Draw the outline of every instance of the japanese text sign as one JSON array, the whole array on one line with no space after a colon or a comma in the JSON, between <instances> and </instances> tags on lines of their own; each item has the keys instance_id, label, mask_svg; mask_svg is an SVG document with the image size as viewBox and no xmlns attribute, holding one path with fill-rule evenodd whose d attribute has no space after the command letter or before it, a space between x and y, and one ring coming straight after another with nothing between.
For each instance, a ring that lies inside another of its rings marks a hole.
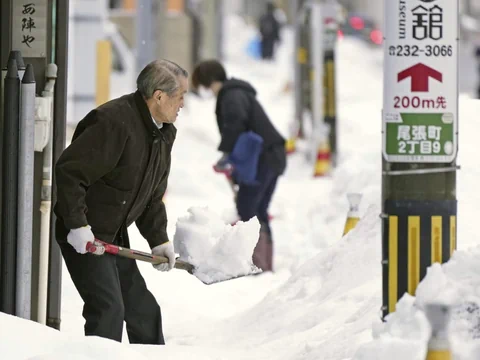
<instances>
[{"instance_id":1,"label":"japanese text sign","mask_svg":"<svg viewBox=\"0 0 480 360\"><path fill-rule=\"evenodd\" d=\"M47 22L48 0L15 0L13 4L12 43L12 49L21 51L23 57L46 57Z\"/></svg>"},{"instance_id":2,"label":"japanese text sign","mask_svg":"<svg viewBox=\"0 0 480 360\"><path fill-rule=\"evenodd\" d=\"M457 74L458 3L451 0L387 0L385 5L384 79L383 138L383 155L386 160L392 162L451 162L455 159L457 148L458 97Z\"/></svg>"}]
</instances>

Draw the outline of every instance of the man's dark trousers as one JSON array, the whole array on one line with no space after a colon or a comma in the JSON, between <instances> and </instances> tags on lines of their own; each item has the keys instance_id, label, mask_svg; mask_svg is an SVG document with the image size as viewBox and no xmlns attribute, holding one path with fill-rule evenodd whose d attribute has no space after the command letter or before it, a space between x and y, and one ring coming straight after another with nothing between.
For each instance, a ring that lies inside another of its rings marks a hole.
<instances>
[{"instance_id":1,"label":"man's dark trousers","mask_svg":"<svg viewBox=\"0 0 480 360\"><path fill-rule=\"evenodd\" d=\"M84 302L83 316L86 320L85 327L85 335L94 335L115 340L121 342L123 330L123 322L126 321L126 327L130 343L145 344L165 344L162 327L161 310L155 298L147 288L144 280L138 268L135 260L107 254L101 256L90 254L79 254L69 243L60 243L61 251L71 277L78 291Z\"/></svg>"}]
</instances>

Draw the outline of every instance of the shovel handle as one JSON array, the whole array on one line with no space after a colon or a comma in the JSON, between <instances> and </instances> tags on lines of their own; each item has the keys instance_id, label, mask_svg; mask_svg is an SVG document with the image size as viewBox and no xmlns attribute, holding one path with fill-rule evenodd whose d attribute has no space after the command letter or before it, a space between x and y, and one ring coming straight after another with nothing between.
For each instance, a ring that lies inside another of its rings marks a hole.
<instances>
[{"instance_id":1,"label":"shovel handle","mask_svg":"<svg viewBox=\"0 0 480 360\"><path fill-rule=\"evenodd\" d=\"M164 257L155 255L137 250L126 248L112 244L107 243L101 240L95 239L95 243L89 243L87 246L87 251L93 253L97 250L97 246L103 246L106 252L110 254L124 257L141 261L148 262L155 265L157 264L168 263L168 259ZM193 273L194 267L192 264L179 260L177 260L174 267L178 269L185 270L190 273Z\"/></svg>"}]
</instances>

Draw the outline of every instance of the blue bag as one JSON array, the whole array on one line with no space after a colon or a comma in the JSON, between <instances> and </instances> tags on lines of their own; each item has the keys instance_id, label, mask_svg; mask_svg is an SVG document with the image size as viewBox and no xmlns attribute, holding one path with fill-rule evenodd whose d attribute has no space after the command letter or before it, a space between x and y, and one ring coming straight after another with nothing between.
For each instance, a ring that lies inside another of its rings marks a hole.
<instances>
[{"instance_id":1,"label":"blue bag","mask_svg":"<svg viewBox=\"0 0 480 360\"><path fill-rule=\"evenodd\" d=\"M261 57L261 42L260 37L256 36L250 40L247 45L246 49L246 53L251 57L255 59L260 59Z\"/></svg>"},{"instance_id":2,"label":"blue bag","mask_svg":"<svg viewBox=\"0 0 480 360\"><path fill-rule=\"evenodd\" d=\"M251 131L249 131L241 134L236 142L233 150L229 156L229 161L234 166L233 175L238 184L254 185L258 184L256 180L259 157L262 151L263 145L263 139L257 134Z\"/></svg>"}]
</instances>

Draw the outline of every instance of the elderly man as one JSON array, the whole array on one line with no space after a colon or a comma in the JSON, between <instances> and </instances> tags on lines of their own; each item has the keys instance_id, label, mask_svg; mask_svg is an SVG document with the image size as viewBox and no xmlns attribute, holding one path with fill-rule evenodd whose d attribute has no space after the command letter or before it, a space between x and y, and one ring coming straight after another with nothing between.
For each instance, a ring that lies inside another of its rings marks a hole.
<instances>
[{"instance_id":1,"label":"elderly man","mask_svg":"<svg viewBox=\"0 0 480 360\"><path fill-rule=\"evenodd\" d=\"M155 266L158 270L167 271L173 268L175 263L175 253L166 231L167 219L165 207L162 199L166 189L171 163L171 150L176 134L176 129L173 124L184 103L184 96L188 88L188 73L178 65L166 60L158 60L148 64L137 77L137 91L106 103L88 113L76 128L71 145L66 148L58 160L55 170L57 193L57 201L54 211L57 216L56 229L57 240L70 275L84 303L85 333L121 341L124 320L130 343L153 344L164 344L160 306L149 291L135 261L106 254L99 256L87 252L87 245L97 239L127 247L129 242L127 229L134 221L151 248L153 254L169 258L169 263Z\"/></svg>"}]
</instances>

